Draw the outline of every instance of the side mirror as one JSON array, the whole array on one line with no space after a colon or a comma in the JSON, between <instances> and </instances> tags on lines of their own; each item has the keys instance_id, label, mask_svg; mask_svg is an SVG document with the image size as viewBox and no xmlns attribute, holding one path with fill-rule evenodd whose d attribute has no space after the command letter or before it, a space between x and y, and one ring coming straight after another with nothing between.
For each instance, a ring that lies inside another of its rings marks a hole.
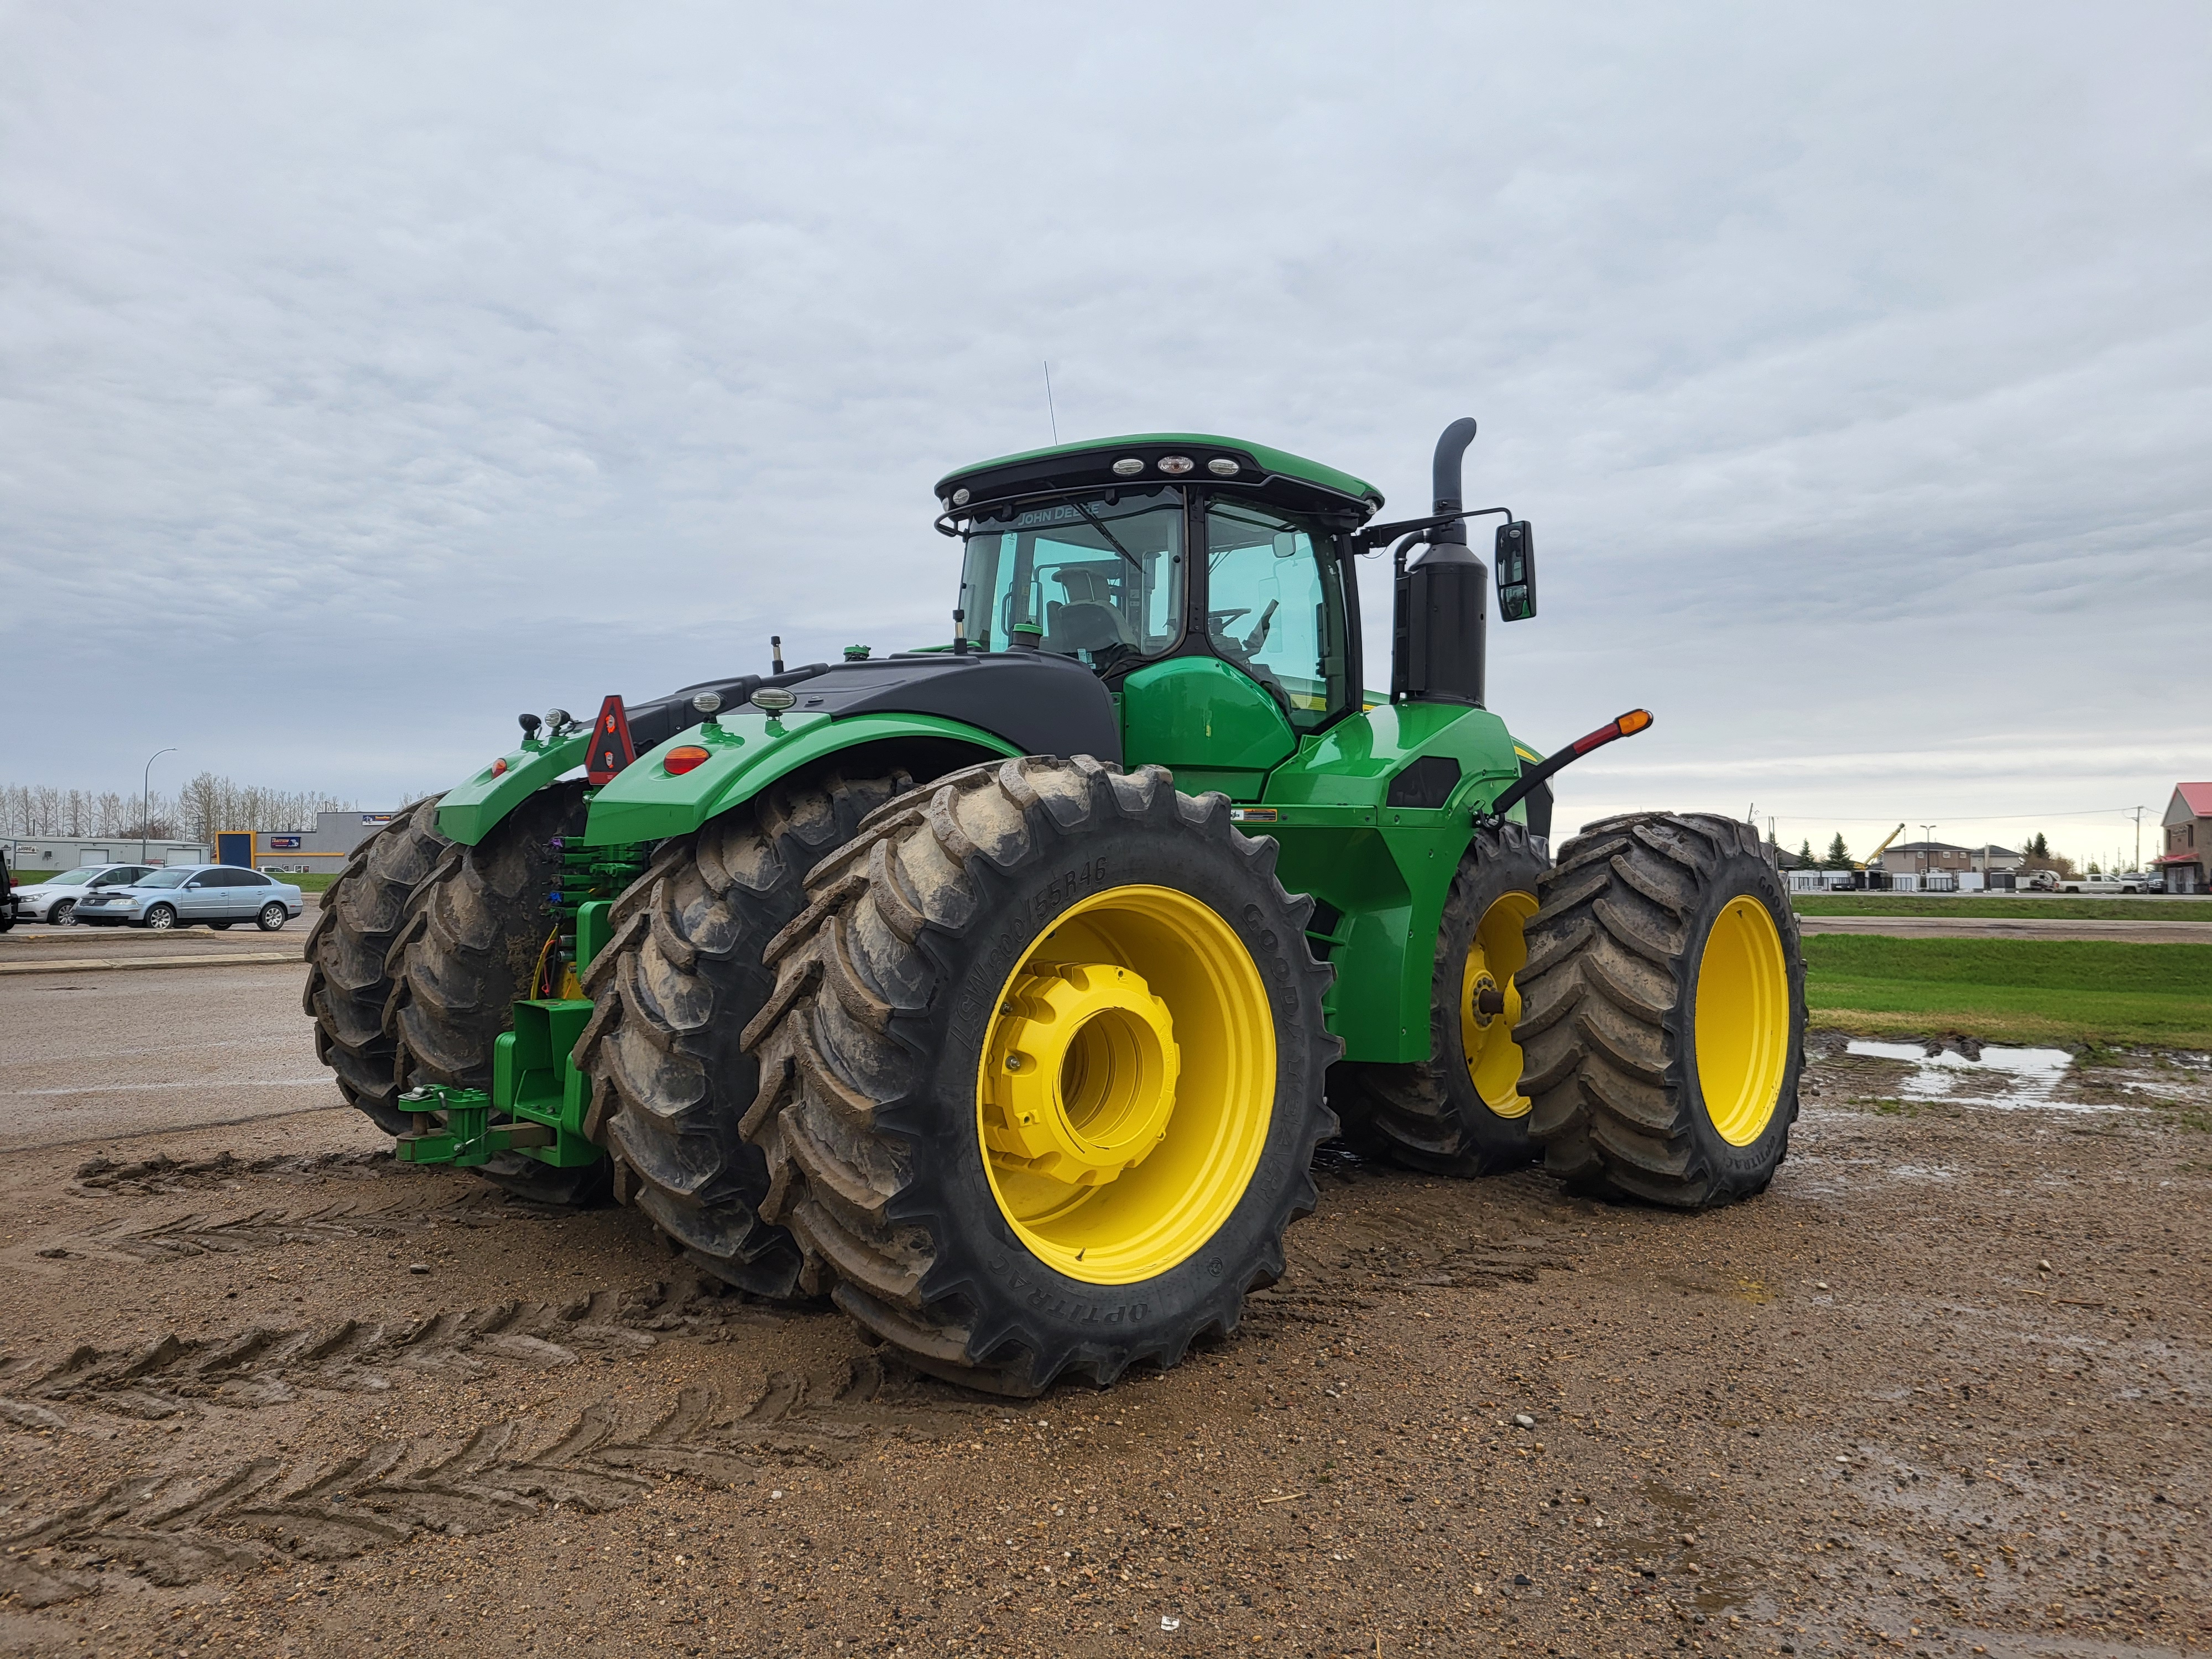
<instances>
[{"instance_id":1,"label":"side mirror","mask_svg":"<svg viewBox=\"0 0 2212 1659\"><path fill-rule=\"evenodd\" d=\"M1537 608L1532 526L1526 520L1515 520L1501 525L1495 534L1494 564L1502 621L1511 622L1528 619L1536 616Z\"/></svg>"}]
</instances>

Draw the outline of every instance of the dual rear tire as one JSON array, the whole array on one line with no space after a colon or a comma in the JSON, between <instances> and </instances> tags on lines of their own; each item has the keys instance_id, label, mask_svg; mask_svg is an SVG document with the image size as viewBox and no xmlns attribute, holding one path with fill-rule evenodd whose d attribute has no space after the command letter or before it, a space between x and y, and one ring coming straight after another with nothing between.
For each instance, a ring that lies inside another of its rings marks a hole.
<instances>
[{"instance_id":1,"label":"dual rear tire","mask_svg":"<svg viewBox=\"0 0 2212 1659\"><path fill-rule=\"evenodd\" d=\"M1578 1192L1689 1209L1713 1207L1762 1193L1784 1160L1797 1111L1805 1021L1804 972L1796 924L1782 884L1750 826L1715 815L1629 814L1590 825L1566 847L1542 887L1543 906L1529 921L1517 1038L1523 1050L1532 1138L1542 1146L1546 1168Z\"/></svg>"},{"instance_id":2,"label":"dual rear tire","mask_svg":"<svg viewBox=\"0 0 2212 1659\"><path fill-rule=\"evenodd\" d=\"M1786 1155L1802 1062L1803 969L1796 927L1784 887L1749 827L1720 817L1642 812L1590 824L1548 867L1525 831L1509 823L1480 830L1447 897L1431 981L1431 1059L1418 1064L1353 1067L1355 1142L1410 1168L1459 1177L1504 1172L1539 1159L1577 1193L1698 1210L1763 1192Z\"/></svg>"},{"instance_id":3,"label":"dual rear tire","mask_svg":"<svg viewBox=\"0 0 2212 1659\"><path fill-rule=\"evenodd\" d=\"M954 773L888 807L809 878L810 906L769 948L776 988L744 1036L760 1083L741 1133L764 1152L769 1180L760 1213L787 1228L803 1255L799 1288L829 1293L843 1310L926 1370L1004 1395L1031 1395L1066 1374L1109 1382L1133 1364L1173 1364L1204 1334L1235 1330L1248 1292L1280 1276L1285 1226L1313 1207L1312 1152L1335 1128L1323 1078L1340 1046L1325 1029L1321 1000L1333 976L1305 943L1313 901L1288 895L1274 878L1275 844L1237 833L1223 796L1182 796L1163 768L1123 773L1083 758L1011 760Z\"/></svg>"}]
</instances>

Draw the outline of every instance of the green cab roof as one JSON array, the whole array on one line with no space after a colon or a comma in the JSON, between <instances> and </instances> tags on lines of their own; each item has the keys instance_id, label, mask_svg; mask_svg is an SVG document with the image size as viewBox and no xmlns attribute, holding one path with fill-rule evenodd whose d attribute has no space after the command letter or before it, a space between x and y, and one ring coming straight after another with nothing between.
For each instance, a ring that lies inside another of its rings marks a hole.
<instances>
[{"instance_id":1,"label":"green cab roof","mask_svg":"<svg viewBox=\"0 0 2212 1659\"><path fill-rule=\"evenodd\" d=\"M958 469L939 480L935 494L950 509L955 492L965 489L977 503L1007 495L1103 483L1111 485L1188 482L1282 489L1340 507L1355 506L1364 517L1382 507L1384 499L1377 488L1352 475L1282 450L1222 435L1191 433L1156 433L1123 435L1066 444L988 459ZM1164 474L1157 463L1171 456L1185 456L1195 465L1187 474ZM1143 463L1136 475L1116 475L1111 471L1113 461L1133 458ZM1234 461L1237 471L1225 477L1208 471L1209 462Z\"/></svg>"}]
</instances>

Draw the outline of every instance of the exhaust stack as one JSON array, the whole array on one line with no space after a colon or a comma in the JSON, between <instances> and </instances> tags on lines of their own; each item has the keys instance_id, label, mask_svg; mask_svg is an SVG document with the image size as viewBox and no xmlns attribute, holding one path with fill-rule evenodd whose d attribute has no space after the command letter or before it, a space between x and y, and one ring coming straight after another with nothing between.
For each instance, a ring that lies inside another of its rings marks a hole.
<instances>
[{"instance_id":1,"label":"exhaust stack","mask_svg":"<svg viewBox=\"0 0 2212 1659\"><path fill-rule=\"evenodd\" d=\"M1392 700L1443 702L1482 706L1485 690L1487 568L1468 548L1463 518L1427 531L1425 548L1395 572ZM1433 514L1440 515L1463 512L1462 459L1478 429L1474 418L1462 417L1447 427L1438 439L1432 462Z\"/></svg>"}]
</instances>

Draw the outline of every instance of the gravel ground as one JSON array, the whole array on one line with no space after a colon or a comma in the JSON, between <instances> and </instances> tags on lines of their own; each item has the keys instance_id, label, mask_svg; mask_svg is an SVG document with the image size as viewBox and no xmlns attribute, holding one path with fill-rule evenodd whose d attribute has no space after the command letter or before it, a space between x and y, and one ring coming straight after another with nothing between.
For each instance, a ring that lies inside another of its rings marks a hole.
<instances>
[{"instance_id":1,"label":"gravel ground","mask_svg":"<svg viewBox=\"0 0 2212 1659\"><path fill-rule=\"evenodd\" d=\"M366 1121L321 1104L295 969L231 969L0 981L0 1651L40 1654L1547 1654L2164 1655L2212 1647L2206 1291L2212 1283L2212 1060L2148 1054L2051 1079L1821 1044L1792 1159L1762 1200L1701 1218L1571 1200L1535 1172L1469 1185L1382 1170L1324 1149L1320 1212L1292 1231L1289 1277L1253 1299L1245 1328L1171 1371L1012 1404L921 1379L828 1311L765 1308L698 1285L627 1210L560 1217L510 1200L464 1173L398 1167ZM276 1121L228 1124L265 1094Z\"/></svg>"}]
</instances>

